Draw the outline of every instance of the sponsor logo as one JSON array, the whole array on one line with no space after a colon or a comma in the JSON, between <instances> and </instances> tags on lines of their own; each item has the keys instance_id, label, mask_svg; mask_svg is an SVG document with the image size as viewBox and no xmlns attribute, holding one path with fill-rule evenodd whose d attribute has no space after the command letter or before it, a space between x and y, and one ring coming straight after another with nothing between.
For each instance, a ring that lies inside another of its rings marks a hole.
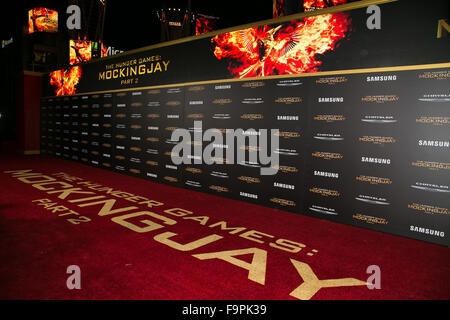
<instances>
[{"instance_id":1,"label":"sponsor logo","mask_svg":"<svg viewBox=\"0 0 450 320\"><path fill-rule=\"evenodd\" d=\"M296 150L292 149L282 149L278 148L274 150L275 153L283 155L289 155L289 156L293 155L297 155L299 154Z\"/></svg>"},{"instance_id":2,"label":"sponsor logo","mask_svg":"<svg viewBox=\"0 0 450 320\"><path fill-rule=\"evenodd\" d=\"M168 131L174 131L180 128L175 127L166 127L165 130Z\"/></svg>"},{"instance_id":3,"label":"sponsor logo","mask_svg":"<svg viewBox=\"0 0 450 320\"><path fill-rule=\"evenodd\" d=\"M396 95L376 95L372 96L366 96L362 98L361 97L361 101L366 102L382 104L382 103L395 102L399 100L399 97Z\"/></svg>"},{"instance_id":4,"label":"sponsor logo","mask_svg":"<svg viewBox=\"0 0 450 320\"><path fill-rule=\"evenodd\" d=\"M367 182L373 185L388 185L392 184L392 180L388 178L375 177L371 176L360 175L355 178L358 181L363 182Z\"/></svg>"},{"instance_id":5,"label":"sponsor logo","mask_svg":"<svg viewBox=\"0 0 450 320\"><path fill-rule=\"evenodd\" d=\"M169 165L167 164L166 163L165 168L173 170L178 170L178 167L173 165Z\"/></svg>"},{"instance_id":6,"label":"sponsor logo","mask_svg":"<svg viewBox=\"0 0 450 320\"><path fill-rule=\"evenodd\" d=\"M117 113L116 118L126 118L126 114L118 114Z\"/></svg>"},{"instance_id":7,"label":"sponsor logo","mask_svg":"<svg viewBox=\"0 0 450 320\"><path fill-rule=\"evenodd\" d=\"M228 104L232 102L232 99L226 98L218 98L220 99L215 99L211 102L214 104L216 104L223 105Z\"/></svg>"},{"instance_id":8,"label":"sponsor logo","mask_svg":"<svg viewBox=\"0 0 450 320\"><path fill-rule=\"evenodd\" d=\"M309 207L309 210L320 213L324 214L333 215L338 215L338 214L335 209L331 208L321 207L323 206L311 205L313 206Z\"/></svg>"},{"instance_id":9,"label":"sponsor logo","mask_svg":"<svg viewBox=\"0 0 450 320\"><path fill-rule=\"evenodd\" d=\"M134 119L138 119L142 118L142 114L134 113L133 115L132 113L130 117Z\"/></svg>"},{"instance_id":10,"label":"sponsor logo","mask_svg":"<svg viewBox=\"0 0 450 320\"><path fill-rule=\"evenodd\" d=\"M372 115L368 115L361 119L362 122L370 123L381 124L395 123L398 121L392 116L386 116Z\"/></svg>"},{"instance_id":11,"label":"sponsor logo","mask_svg":"<svg viewBox=\"0 0 450 320\"><path fill-rule=\"evenodd\" d=\"M119 92L121 93L117 93L116 96L121 97L125 96L128 94L125 92Z\"/></svg>"},{"instance_id":12,"label":"sponsor logo","mask_svg":"<svg viewBox=\"0 0 450 320\"><path fill-rule=\"evenodd\" d=\"M261 114L244 114L239 118L246 120L260 120L264 118L265 117Z\"/></svg>"},{"instance_id":13,"label":"sponsor logo","mask_svg":"<svg viewBox=\"0 0 450 320\"><path fill-rule=\"evenodd\" d=\"M276 119L278 120L287 121L297 121L299 120L299 116L295 115L277 115Z\"/></svg>"},{"instance_id":14,"label":"sponsor logo","mask_svg":"<svg viewBox=\"0 0 450 320\"><path fill-rule=\"evenodd\" d=\"M339 197L340 195L339 191L326 189L314 187L309 189L309 192L321 195L321 196L330 197Z\"/></svg>"},{"instance_id":15,"label":"sponsor logo","mask_svg":"<svg viewBox=\"0 0 450 320\"><path fill-rule=\"evenodd\" d=\"M285 87L297 86L302 85L302 81L301 83L300 80L296 79L297 80L282 80L278 81L276 85L278 86Z\"/></svg>"},{"instance_id":16,"label":"sponsor logo","mask_svg":"<svg viewBox=\"0 0 450 320\"><path fill-rule=\"evenodd\" d=\"M132 102L130 106L133 107L140 107L144 104L140 102L134 102L133 104Z\"/></svg>"},{"instance_id":17,"label":"sponsor logo","mask_svg":"<svg viewBox=\"0 0 450 320\"><path fill-rule=\"evenodd\" d=\"M158 162L157 161L153 161L149 160L145 162L147 165L152 166L158 166Z\"/></svg>"},{"instance_id":18,"label":"sponsor logo","mask_svg":"<svg viewBox=\"0 0 450 320\"><path fill-rule=\"evenodd\" d=\"M320 84L335 85L340 83L344 83L348 81L348 78L344 76L337 76L333 77L324 77L320 78L315 81L316 84Z\"/></svg>"},{"instance_id":19,"label":"sponsor logo","mask_svg":"<svg viewBox=\"0 0 450 320\"><path fill-rule=\"evenodd\" d=\"M313 138L315 139L327 141L343 141L344 139L341 134L335 134L321 133L317 133Z\"/></svg>"},{"instance_id":20,"label":"sponsor logo","mask_svg":"<svg viewBox=\"0 0 450 320\"><path fill-rule=\"evenodd\" d=\"M410 231L421 233L429 235L432 235L443 238L445 237L445 232L443 231L435 230L423 227L420 227L411 225L410 227Z\"/></svg>"},{"instance_id":21,"label":"sponsor logo","mask_svg":"<svg viewBox=\"0 0 450 320\"><path fill-rule=\"evenodd\" d=\"M249 183L261 183L261 179L252 177L241 176L237 178L238 180L243 181Z\"/></svg>"},{"instance_id":22,"label":"sponsor logo","mask_svg":"<svg viewBox=\"0 0 450 320\"><path fill-rule=\"evenodd\" d=\"M228 173L224 172L213 171L209 174L212 176L220 178L229 178Z\"/></svg>"},{"instance_id":23,"label":"sponsor logo","mask_svg":"<svg viewBox=\"0 0 450 320\"><path fill-rule=\"evenodd\" d=\"M231 89L231 84L227 84L225 85L215 85L214 89L217 90L224 90Z\"/></svg>"},{"instance_id":24,"label":"sponsor logo","mask_svg":"<svg viewBox=\"0 0 450 320\"><path fill-rule=\"evenodd\" d=\"M382 82L391 81L395 81L397 80L397 76L395 75L381 75L377 76L367 76L366 81L367 82Z\"/></svg>"},{"instance_id":25,"label":"sponsor logo","mask_svg":"<svg viewBox=\"0 0 450 320\"><path fill-rule=\"evenodd\" d=\"M388 137L374 136L364 136L359 138L359 141L363 142L376 144L379 145L387 144L391 143L395 143L396 141L397 140L392 137Z\"/></svg>"},{"instance_id":26,"label":"sponsor logo","mask_svg":"<svg viewBox=\"0 0 450 320\"><path fill-rule=\"evenodd\" d=\"M198 188L201 187L201 183L196 181L187 180L185 183L187 185Z\"/></svg>"},{"instance_id":27,"label":"sponsor logo","mask_svg":"<svg viewBox=\"0 0 450 320\"><path fill-rule=\"evenodd\" d=\"M203 86L191 86L193 87L189 87L188 90L189 91L193 92L197 92L205 90L205 87Z\"/></svg>"},{"instance_id":28,"label":"sponsor logo","mask_svg":"<svg viewBox=\"0 0 450 320\"><path fill-rule=\"evenodd\" d=\"M313 119L316 121L326 121L324 122L331 123L337 121L343 121L347 119L342 115L316 115Z\"/></svg>"},{"instance_id":29,"label":"sponsor logo","mask_svg":"<svg viewBox=\"0 0 450 320\"><path fill-rule=\"evenodd\" d=\"M274 182L273 185L275 187L284 189L295 190L295 186L293 185L282 183Z\"/></svg>"},{"instance_id":30,"label":"sponsor logo","mask_svg":"<svg viewBox=\"0 0 450 320\"><path fill-rule=\"evenodd\" d=\"M189 105L203 105L204 103L205 102L201 100L197 100L195 101L189 101Z\"/></svg>"},{"instance_id":31,"label":"sponsor logo","mask_svg":"<svg viewBox=\"0 0 450 320\"><path fill-rule=\"evenodd\" d=\"M318 176L327 178L331 178L338 179L339 177L339 173L337 173L322 171L314 170L313 173L314 176Z\"/></svg>"},{"instance_id":32,"label":"sponsor logo","mask_svg":"<svg viewBox=\"0 0 450 320\"><path fill-rule=\"evenodd\" d=\"M159 138L153 137L148 137L147 136L146 141L153 142L159 142Z\"/></svg>"},{"instance_id":33,"label":"sponsor logo","mask_svg":"<svg viewBox=\"0 0 450 320\"><path fill-rule=\"evenodd\" d=\"M174 177L166 176L164 177L163 178L163 179L169 182L173 182L174 183L178 182L178 179Z\"/></svg>"},{"instance_id":34,"label":"sponsor logo","mask_svg":"<svg viewBox=\"0 0 450 320\"><path fill-rule=\"evenodd\" d=\"M435 147L448 148L450 144L450 142L449 141L431 140L418 140L418 146Z\"/></svg>"},{"instance_id":35,"label":"sponsor logo","mask_svg":"<svg viewBox=\"0 0 450 320\"><path fill-rule=\"evenodd\" d=\"M170 88L166 90L168 91L165 91L169 94L172 94L179 93L183 90L182 89L177 87L178 88Z\"/></svg>"},{"instance_id":36,"label":"sponsor logo","mask_svg":"<svg viewBox=\"0 0 450 320\"><path fill-rule=\"evenodd\" d=\"M147 176L152 178L156 178L159 176L156 174L147 172L146 175Z\"/></svg>"},{"instance_id":37,"label":"sponsor logo","mask_svg":"<svg viewBox=\"0 0 450 320\"><path fill-rule=\"evenodd\" d=\"M142 92L140 91L135 91L137 92L132 92L132 96L138 96L142 95Z\"/></svg>"},{"instance_id":38,"label":"sponsor logo","mask_svg":"<svg viewBox=\"0 0 450 320\"><path fill-rule=\"evenodd\" d=\"M450 212L447 208L443 208L429 205L414 203L410 204L408 204L408 208L413 210L422 212L428 214L432 214L449 215L450 213Z\"/></svg>"},{"instance_id":39,"label":"sponsor logo","mask_svg":"<svg viewBox=\"0 0 450 320\"><path fill-rule=\"evenodd\" d=\"M138 147L130 147L130 150L135 152L139 152L143 150L142 149Z\"/></svg>"},{"instance_id":40,"label":"sponsor logo","mask_svg":"<svg viewBox=\"0 0 450 320\"><path fill-rule=\"evenodd\" d=\"M143 127L140 125L131 125L130 128L133 129L140 129Z\"/></svg>"},{"instance_id":41,"label":"sponsor logo","mask_svg":"<svg viewBox=\"0 0 450 320\"><path fill-rule=\"evenodd\" d=\"M231 119L231 118L230 114L220 113L216 113L218 114L215 114L211 117L214 119L222 119L220 120L224 119L223 120L227 119Z\"/></svg>"},{"instance_id":42,"label":"sponsor logo","mask_svg":"<svg viewBox=\"0 0 450 320\"><path fill-rule=\"evenodd\" d=\"M128 170L132 173L139 174L140 174L140 170L136 169L132 169L134 168Z\"/></svg>"},{"instance_id":43,"label":"sponsor logo","mask_svg":"<svg viewBox=\"0 0 450 320\"><path fill-rule=\"evenodd\" d=\"M225 187L221 186L214 185L210 185L209 188L209 189L213 190L217 192L222 192L226 193L229 192L229 189Z\"/></svg>"},{"instance_id":44,"label":"sponsor logo","mask_svg":"<svg viewBox=\"0 0 450 320\"><path fill-rule=\"evenodd\" d=\"M246 104L260 104L264 103L264 100L261 98L246 98L242 100L241 103Z\"/></svg>"},{"instance_id":45,"label":"sponsor logo","mask_svg":"<svg viewBox=\"0 0 450 320\"><path fill-rule=\"evenodd\" d=\"M438 102L436 103L445 102L450 102L450 94L426 94L417 100L424 102Z\"/></svg>"},{"instance_id":46,"label":"sponsor logo","mask_svg":"<svg viewBox=\"0 0 450 320\"><path fill-rule=\"evenodd\" d=\"M423 161L419 160L419 161L412 162L412 166L416 167L427 168L427 169L435 171L440 170L449 170L450 168L450 163L433 162L427 161Z\"/></svg>"},{"instance_id":47,"label":"sponsor logo","mask_svg":"<svg viewBox=\"0 0 450 320\"><path fill-rule=\"evenodd\" d=\"M275 103L280 103L288 105L298 103L300 103L304 100L300 97L277 97L279 98L275 99Z\"/></svg>"},{"instance_id":48,"label":"sponsor logo","mask_svg":"<svg viewBox=\"0 0 450 320\"><path fill-rule=\"evenodd\" d=\"M121 155L117 155L116 154L115 159L120 160L124 160L125 158L126 157Z\"/></svg>"},{"instance_id":49,"label":"sponsor logo","mask_svg":"<svg viewBox=\"0 0 450 320\"><path fill-rule=\"evenodd\" d=\"M435 117L421 116L421 117L416 119L417 124L418 123L427 124L431 124L437 126L438 126L450 123L450 117Z\"/></svg>"},{"instance_id":50,"label":"sponsor logo","mask_svg":"<svg viewBox=\"0 0 450 320\"><path fill-rule=\"evenodd\" d=\"M357 213L352 216L354 219L362 221L369 224L379 224L384 225L388 224L388 220L387 220L384 218L375 217L362 214L358 213Z\"/></svg>"},{"instance_id":51,"label":"sponsor logo","mask_svg":"<svg viewBox=\"0 0 450 320\"><path fill-rule=\"evenodd\" d=\"M428 79L441 80L445 80L450 78L450 71L448 70L444 70L446 71L428 71L423 73L418 76L419 79Z\"/></svg>"},{"instance_id":52,"label":"sponsor logo","mask_svg":"<svg viewBox=\"0 0 450 320\"><path fill-rule=\"evenodd\" d=\"M254 82L247 82L241 85L241 87L246 88L256 88L265 86L265 83L261 81L256 81Z\"/></svg>"},{"instance_id":53,"label":"sponsor logo","mask_svg":"<svg viewBox=\"0 0 450 320\"><path fill-rule=\"evenodd\" d=\"M338 160L343 158L343 155L339 153L321 152L315 152L311 154L313 155L312 156L316 158L320 158L326 160Z\"/></svg>"},{"instance_id":54,"label":"sponsor logo","mask_svg":"<svg viewBox=\"0 0 450 320\"><path fill-rule=\"evenodd\" d=\"M151 101L147 103L147 106L150 107L156 107L160 106L160 102L158 101Z\"/></svg>"},{"instance_id":55,"label":"sponsor logo","mask_svg":"<svg viewBox=\"0 0 450 320\"><path fill-rule=\"evenodd\" d=\"M249 193L245 192L241 192L239 193L240 195L241 196L254 199L258 199L258 195L256 194Z\"/></svg>"},{"instance_id":56,"label":"sponsor logo","mask_svg":"<svg viewBox=\"0 0 450 320\"><path fill-rule=\"evenodd\" d=\"M168 116L167 114L167 119L179 119L180 116L177 114L169 114Z\"/></svg>"},{"instance_id":57,"label":"sponsor logo","mask_svg":"<svg viewBox=\"0 0 450 320\"><path fill-rule=\"evenodd\" d=\"M417 182L413 185L410 187L418 190L430 192L445 193L449 193L450 191L448 186L446 185L440 185L425 183L421 182Z\"/></svg>"},{"instance_id":58,"label":"sponsor logo","mask_svg":"<svg viewBox=\"0 0 450 320\"><path fill-rule=\"evenodd\" d=\"M369 157L363 156L361 158L361 162L366 163L381 164L386 165L390 165L391 163L391 159Z\"/></svg>"},{"instance_id":59,"label":"sponsor logo","mask_svg":"<svg viewBox=\"0 0 450 320\"><path fill-rule=\"evenodd\" d=\"M103 104L103 106L104 108L108 108L112 107L112 103L107 103Z\"/></svg>"},{"instance_id":60,"label":"sponsor logo","mask_svg":"<svg viewBox=\"0 0 450 320\"><path fill-rule=\"evenodd\" d=\"M152 119L160 118L160 114L147 114L147 118Z\"/></svg>"},{"instance_id":61,"label":"sponsor logo","mask_svg":"<svg viewBox=\"0 0 450 320\"><path fill-rule=\"evenodd\" d=\"M344 102L344 98L342 97L319 97L318 100L319 103L340 103Z\"/></svg>"},{"instance_id":62,"label":"sponsor logo","mask_svg":"<svg viewBox=\"0 0 450 320\"><path fill-rule=\"evenodd\" d=\"M390 205L390 203L386 201L388 200L384 198L382 198L371 196L364 195L360 195L354 198L356 199L356 200L372 204L379 205Z\"/></svg>"},{"instance_id":63,"label":"sponsor logo","mask_svg":"<svg viewBox=\"0 0 450 320\"><path fill-rule=\"evenodd\" d=\"M147 94L157 94L161 93L161 90L159 89L155 89L147 91Z\"/></svg>"}]
</instances>

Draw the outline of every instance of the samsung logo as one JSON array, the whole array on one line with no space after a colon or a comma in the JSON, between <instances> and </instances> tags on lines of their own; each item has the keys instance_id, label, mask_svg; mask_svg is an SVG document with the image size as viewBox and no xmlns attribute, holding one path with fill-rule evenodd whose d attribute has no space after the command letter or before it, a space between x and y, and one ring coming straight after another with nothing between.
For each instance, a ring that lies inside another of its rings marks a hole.
<instances>
[{"instance_id":1,"label":"samsung logo","mask_svg":"<svg viewBox=\"0 0 450 320\"><path fill-rule=\"evenodd\" d=\"M443 238L445 237L445 232L443 231L435 230L427 228L410 225L410 231L424 234L437 236Z\"/></svg>"},{"instance_id":2,"label":"samsung logo","mask_svg":"<svg viewBox=\"0 0 450 320\"><path fill-rule=\"evenodd\" d=\"M126 104L117 104L116 106L119 108L127 107L126 106Z\"/></svg>"},{"instance_id":3,"label":"samsung logo","mask_svg":"<svg viewBox=\"0 0 450 320\"><path fill-rule=\"evenodd\" d=\"M200 100L198 101L189 101L189 105L203 105L204 103L204 102Z\"/></svg>"},{"instance_id":4,"label":"samsung logo","mask_svg":"<svg viewBox=\"0 0 450 320\"><path fill-rule=\"evenodd\" d=\"M274 187L276 187L286 189L295 190L295 186L294 185L286 184L275 182L273 183Z\"/></svg>"},{"instance_id":5,"label":"samsung logo","mask_svg":"<svg viewBox=\"0 0 450 320\"><path fill-rule=\"evenodd\" d=\"M140 141L141 139L141 137L137 137L133 136L132 135L131 140Z\"/></svg>"},{"instance_id":6,"label":"samsung logo","mask_svg":"<svg viewBox=\"0 0 450 320\"><path fill-rule=\"evenodd\" d=\"M171 165L166 165L164 166L168 169L176 170L179 168L177 166Z\"/></svg>"},{"instance_id":7,"label":"samsung logo","mask_svg":"<svg viewBox=\"0 0 450 320\"><path fill-rule=\"evenodd\" d=\"M361 162L366 163L383 164L391 165L391 159L378 158L368 157L363 157L365 156L361 157Z\"/></svg>"},{"instance_id":8,"label":"samsung logo","mask_svg":"<svg viewBox=\"0 0 450 320\"><path fill-rule=\"evenodd\" d=\"M443 147L448 148L450 144L450 142L448 141L427 140L426 140L419 140L418 143L419 146L423 146L438 147Z\"/></svg>"},{"instance_id":9,"label":"samsung logo","mask_svg":"<svg viewBox=\"0 0 450 320\"><path fill-rule=\"evenodd\" d=\"M156 178L159 176L156 174L147 172L146 175L149 177Z\"/></svg>"},{"instance_id":10,"label":"samsung logo","mask_svg":"<svg viewBox=\"0 0 450 320\"><path fill-rule=\"evenodd\" d=\"M321 103L333 103L338 102L340 103L344 101L344 98L342 97L320 97L319 99L318 97L318 102Z\"/></svg>"},{"instance_id":11,"label":"samsung logo","mask_svg":"<svg viewBox=\"0 0 450 320\"><path fill-rule=\"evenodd\" d=\"M253 194L244 192L240 192L240 196L241 196L254 199L258 199L258 195L257 194Z\"/></svg>"},{"instance_id":12,"label":"samsung logo","mask_svg":"<svg viewBox=\"0 0 450 320\"><path fill-rule=\"evenodd\" d=\"M220 90L231 89L231 85L227 84L229 85L217 85L215 86L215 90Z\"/></svg>"},{"instance_id":13,"label":"samsung logo","mask_svg":"<svg viewBox=\"0 0 450 320\"><path fill-rule=\"evenodd\" d=\"M178 119L179 117L179 115L167 115L167 118L170 119Z\"/></svg>"},{"instance_id":14,"label":"samsung logo","mask_svg":"<svg viewBox=\"0 0 450 320\"><path fill-rule=\"evenodd\" d=\"M277 118L277 120L294 121L300 120L298 116L292 116L282 115L278 115Z\"/></svg>"},{"instance_id":15,"label":"samsung logo","mask_svg":"<svg viewBox=\"0 0 450 320\"><path fill-rule=\"evenodd\" d=\"M153 126L149 126L148 125L147 130L155 130L153 131L159 130L159 127Z\"/></svg>"},{"instance_id":16,"label":"samsung logo","mask_svg":"<svg viewBox=\"0 0 450 320\"><path fill-rule=\"evenodd\" d=\"M367 82L378 82L391 81L395 81L397 80L397 76L395 75L387 75L383 76L368 76L366 79Z\"/></svg>"},{"instance_id":17,"label":"samsung logo","mask_svg":"<svg viewBox=\"0 0 450 320\"><path fill-rule=\"evenodd\" d=\"M327 172L314 170L314 176L319 176L323 177L332 178L338 179L339 178L339 174L337 173Z\"/></svg>"}]
</instances>

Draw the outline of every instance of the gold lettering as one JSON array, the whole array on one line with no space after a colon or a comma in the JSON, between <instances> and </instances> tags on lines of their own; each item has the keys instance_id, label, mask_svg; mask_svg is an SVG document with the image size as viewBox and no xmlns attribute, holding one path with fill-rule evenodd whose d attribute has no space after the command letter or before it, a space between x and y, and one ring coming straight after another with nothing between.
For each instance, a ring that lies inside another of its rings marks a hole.
<instances>
[{"instance_id":1,"label":"gold lettering","mask_svg":"<svg viewBox=\"0 0 450 320\"><path fill-rule=\"evenodd\" d=\"M248 270L248 279L263 285L265 284L265 279L267 259L267 251L257 248L246 248L248 249L243 249L224 251L208 253L192 255L197 258L201 260L214 259L220 259L242 268ZM246 255L249 254L253 254L252 262L250 263L240 259L234 258L234 256Z\"/></svg>"},{"instance_id":2,"label":"gold lettering","mask_svg":"<svg viewBox=\"0 0 450 320\"><path fill-rule=\"evenodd\" d=\"M169 239L170 238L178 235L172 232L166 232L155 236L154 239L155 240L170 247L180 251L190 251L206 245L210 243L214 242L223 238L222 236L214 234L191 242L186 244L181 244Z\"/></svg>"}]
</instances>

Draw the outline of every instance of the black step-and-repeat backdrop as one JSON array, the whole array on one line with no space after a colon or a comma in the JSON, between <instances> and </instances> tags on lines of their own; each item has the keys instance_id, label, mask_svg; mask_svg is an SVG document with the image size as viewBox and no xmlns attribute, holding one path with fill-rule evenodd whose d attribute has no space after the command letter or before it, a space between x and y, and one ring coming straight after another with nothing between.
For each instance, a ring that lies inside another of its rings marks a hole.
<instances>
[{"instance_id":1,"label":"black step-and-repeat backdrop","mask_svg":"<svg viewBox=\"0 0 450 320\"><path fill-rule=\"evenodd\" d=\"M159 182L340 222L447 245L449 241L450 175L450 96L449 92L450 68L375 72L321 76L184 85L107 93L47 98L42 100L42 152L91 165ZM191 134L189 163L173 164L172 154L181 139L172 140L172 131L182 127ZM279 146L271 151L276 154L270 163L262 162L259 156L253 162L250 154L260 152L262 134L275 128ZM226 139L226 131L244 129L244 136L256 138L256 144L247 138L243 144ZM245 153L244 161L226 157L228 149ZM208 141L203 135L212 128L224 139ZM261 167L276 167L275 175L261 175ZM214 164L208 165L204 156L209 145ZM201 138L193 140L196 133Z\"/></svg>"},{"instance_id":2,"label":"black step-and-repeat backdrop","mask_svg":"<svg viewBox=\"0 0 450 320\"><path fill-rule=\"evenodd\" d=\"M436 28L446 23L441 16L449 2L436 0L436 6L424 8L419 24L404 23L408 7L419 5L401 1L382 5L381 29L369 29L367 8L310 17L281 24L260 26L133 53L52 72L42 100L41 149L43 153L158 182L339 222L441 244L449 245L450 171L450 91L449 41L436 36ZM184 128L184 138L172 136ZM273 171L277 174L263 175L261 170ZM435 62L432 66L410 66ZM264 141L273 149L267 150Z\"/></svg>"}]
</instances>

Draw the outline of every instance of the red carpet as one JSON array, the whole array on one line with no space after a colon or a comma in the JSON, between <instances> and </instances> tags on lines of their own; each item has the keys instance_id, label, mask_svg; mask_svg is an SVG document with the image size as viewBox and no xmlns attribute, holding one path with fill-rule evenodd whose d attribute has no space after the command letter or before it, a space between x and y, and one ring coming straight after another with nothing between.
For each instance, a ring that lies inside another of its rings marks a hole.
<instances>
[{"instance_id":1,"label":"red carpet","mask_svg":"<svg viewBox=\"0 0 450 320\"><path fill-rule=\"evenodd\" d=\"M450 299L450 248L343 225L237 201L154 183L72 162L45 156L21 156L0 155L0 299L9 299L274 299ZM71 265L78 265L81 271L81 290L68 290L66 268ZM365 285L370 275L365 270L371 265L379 266L381 274L380 289L371 290ZM55 175L61 172L81 179L70 181ZM107 209L106 203L92 203L115 198L115 203ZM5 170L32 170L21 174L5 173ZM94 190L79 182L99 184ZM103 187L108 187L123 193L114 192ZM90 200L85 198L106 196Z\"/></svg>"}]
</instances>

